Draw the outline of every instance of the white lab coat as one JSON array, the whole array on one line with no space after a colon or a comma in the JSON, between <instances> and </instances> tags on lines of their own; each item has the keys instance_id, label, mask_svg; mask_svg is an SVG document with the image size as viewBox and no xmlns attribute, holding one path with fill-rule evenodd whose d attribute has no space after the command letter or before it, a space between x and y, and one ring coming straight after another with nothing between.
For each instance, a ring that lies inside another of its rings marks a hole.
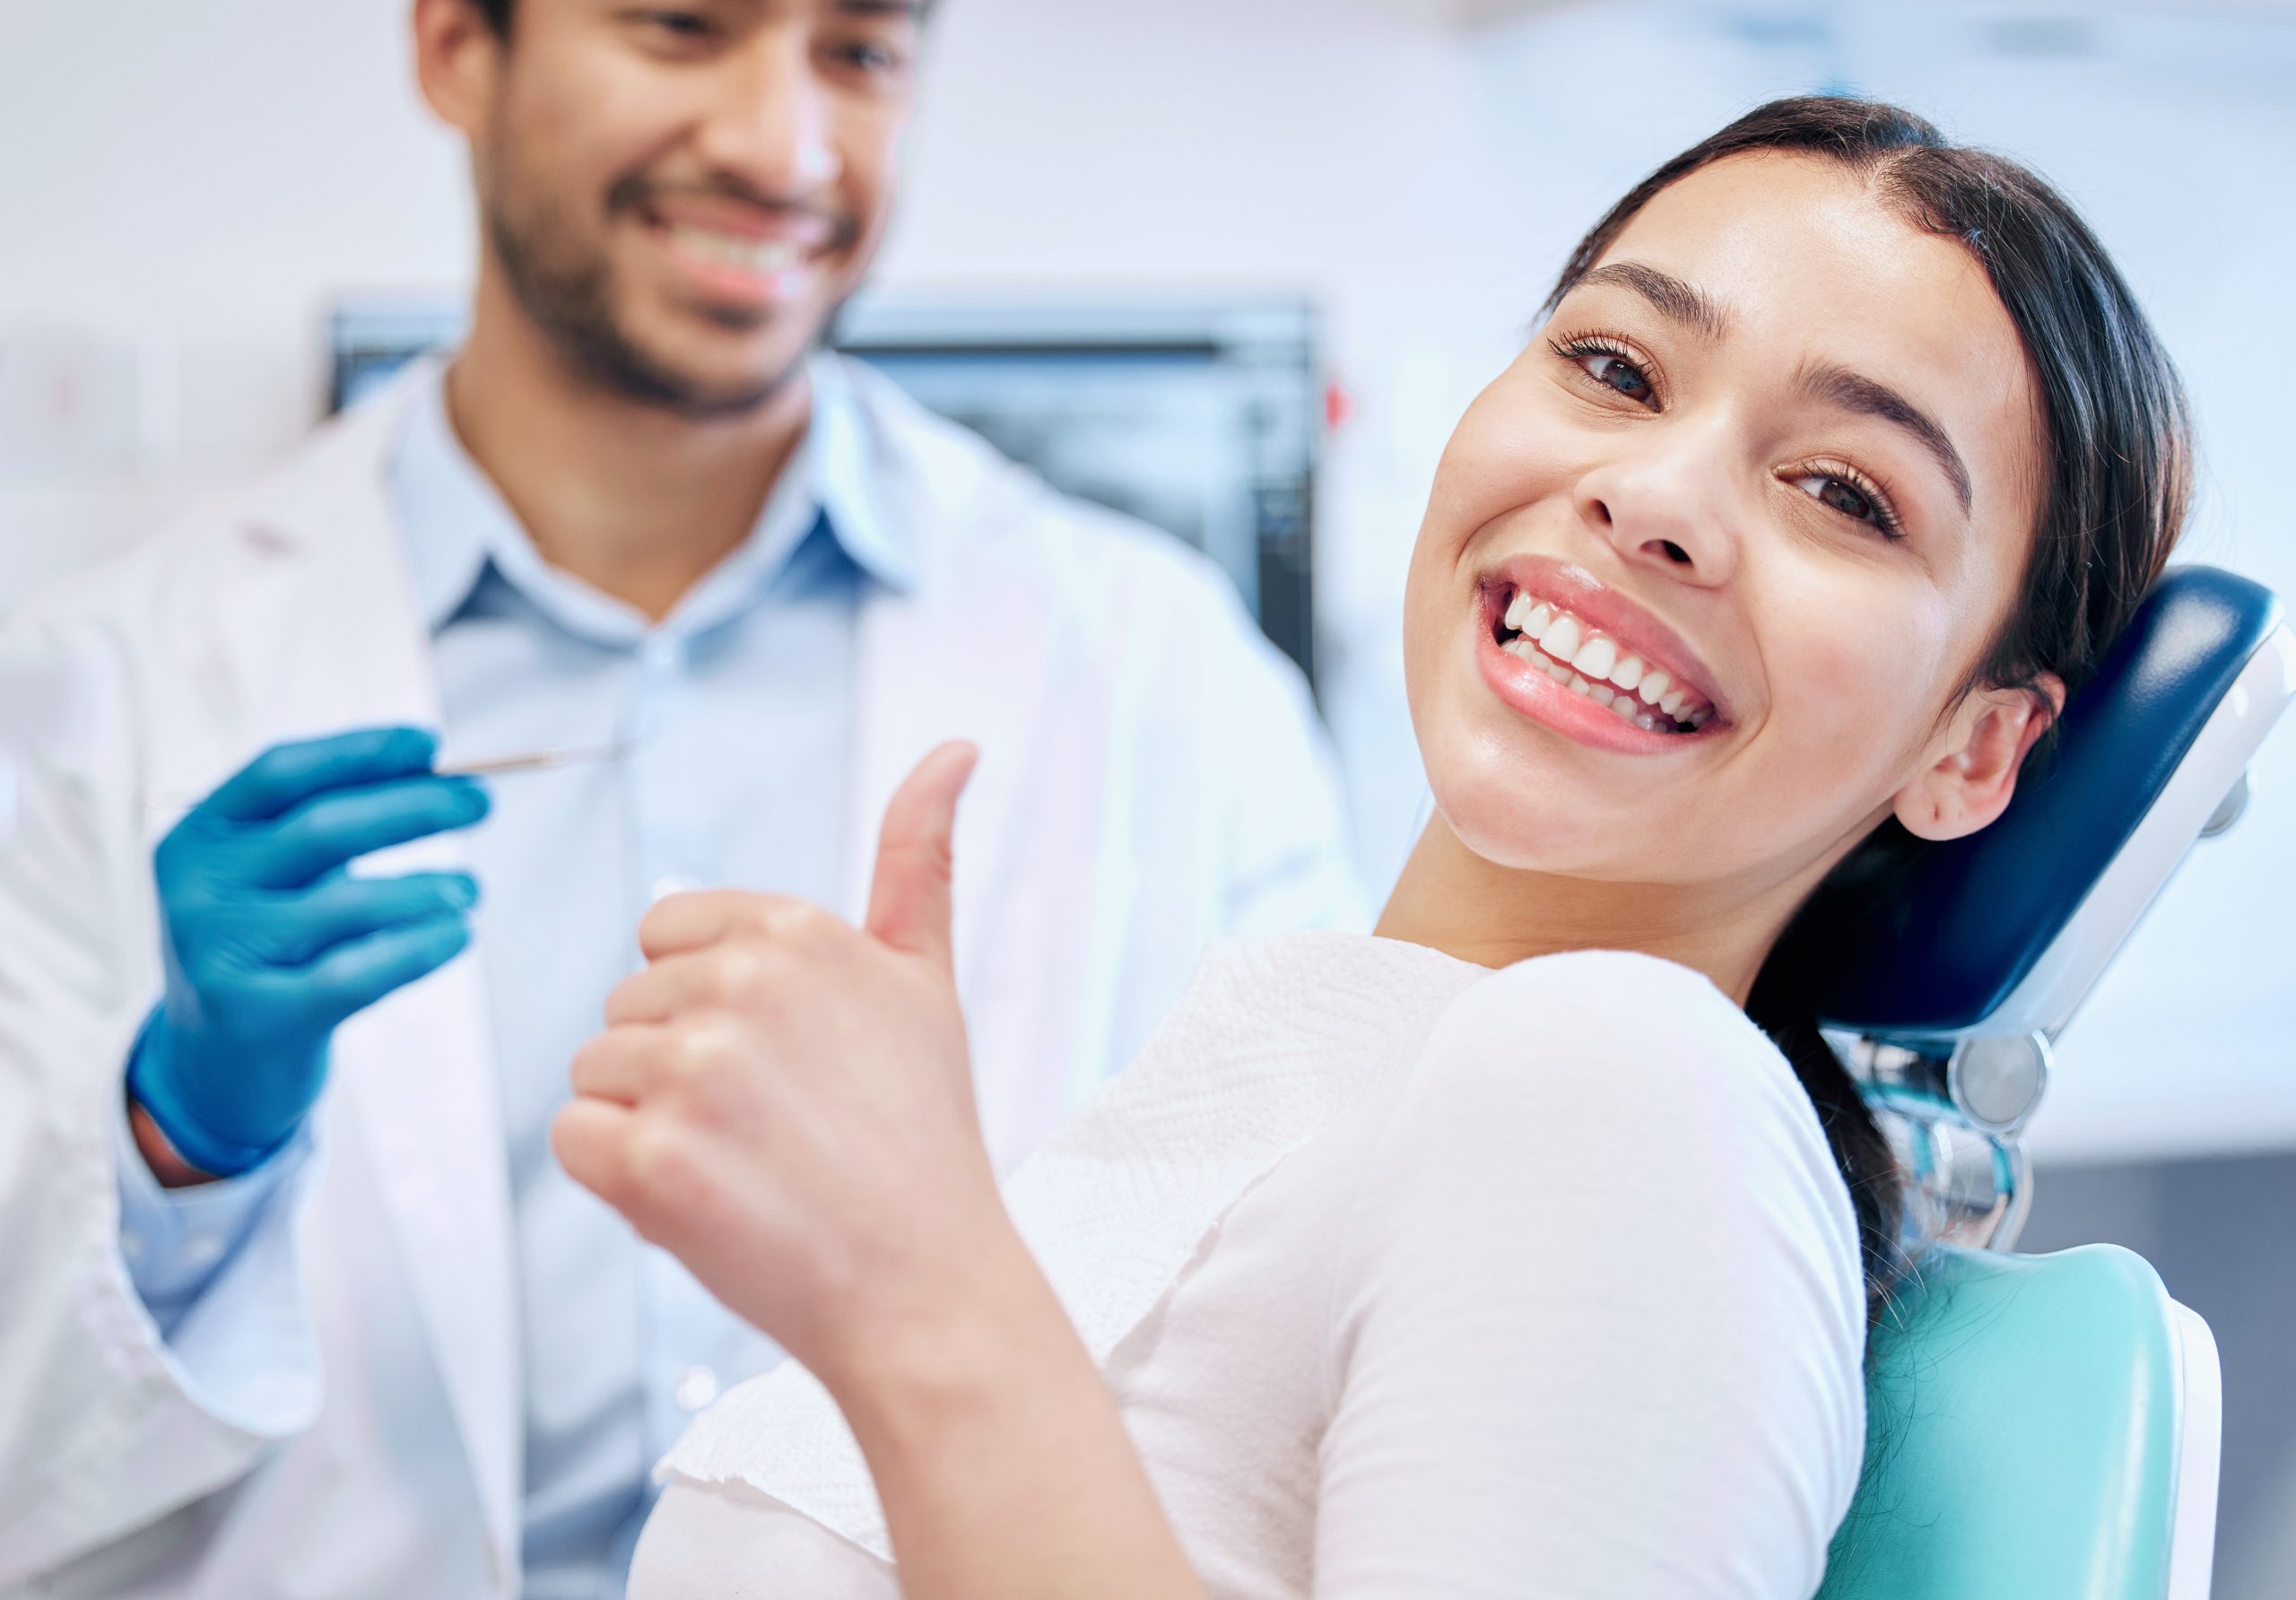
<instances>
[{"instance_id":1,"label":"white lab coat","mask_svg":"<svg viewBox=\"0 0 2296 1600\"><path fill-rule=\"evenodd\" d=\"M307 1359L233 1395L204 1393L191 1352L233 1335L192 1313L166 1344L132 1289L119 1250L113 1128L131 1037L161 989L150 851L174 813L272 742L374 723L438 724L437 691L384 482L408 384L330 428L254 493L193 518L126 560L20 608L0 630L0 674L39 695L40 729L18 757L13 836L0 838L0 1592L187 1596L509 1596L517 1586L522 1393L506 1152L478 965L465 958L345 1023L315 1122L321 1156L279 1200L298 1208L289 1293L267 1313ZM1063 498L865 370L848 369L863 422L854 440L885 513L918 530L917 584L865 602L844 912L863 906L877 816L910 764L941 738L971 736L985 754L957 823L956 940L986 1130L1009 1164L1147 1031L1210 935L1351 921L1357 914L1331 770L1301 688L1204 561L1159 535ZM462 848L451 836L394 851L391 868L456 865Z\"/></svg>"}]
</instances>

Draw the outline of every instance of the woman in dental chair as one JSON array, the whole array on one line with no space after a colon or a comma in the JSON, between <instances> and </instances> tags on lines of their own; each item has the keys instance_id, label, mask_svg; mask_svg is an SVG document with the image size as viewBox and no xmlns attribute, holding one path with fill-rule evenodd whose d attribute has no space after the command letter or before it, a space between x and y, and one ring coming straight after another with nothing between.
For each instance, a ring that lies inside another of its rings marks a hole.
<instances>
[{"instance_id":1,"label":"woman in dental chair","mask_svg":"<svg viewBox=\"0 0 2296 1600\"><path fill-rule=\"evenodd\" d=\"M2185 510L2189 448L2179 381L2122 279L2066 204L2035 176L1885 106L1812 99L1765 106L1659 170L1610 212L1569 260L1538 336L1468 409L1440 464L1404 596L1409 700L1436 806L1372 937L1319 933L1217 948L1148 1048L1000 1190L976 1127L947 937L951 821L973 752L935 751L892 803L865 926L770 896L702 893L661 901L640 930L649 965L617 989L555 1134L564 1164L796 1358L703 1414L669 1457L631 1581L638 1597L1809 1596L1862 1467L1865 1336L1897 1262L1898 1183L1887 1146L1770 952L1814 889L1849 893L1923 847L1991 822L2049 725L2161 570Z\"/></svg>"}]
</instances>

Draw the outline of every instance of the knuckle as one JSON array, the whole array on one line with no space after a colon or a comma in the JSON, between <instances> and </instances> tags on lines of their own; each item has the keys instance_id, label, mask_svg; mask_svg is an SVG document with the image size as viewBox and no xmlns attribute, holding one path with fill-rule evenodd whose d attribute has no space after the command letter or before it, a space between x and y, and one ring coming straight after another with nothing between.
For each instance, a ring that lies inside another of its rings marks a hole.
<instances>
[{"instance_id":1,"label":"knuckle","mask_svg":"<svg viewBox=\"0 0 2296 1600\"><path fill-rule=\"evenodd\" d=\"M811 902L794 899L780 900L777 906L778 931L784 939L800 943L810 943L821 938L836 920L823 909Z\"/></svg>"},{"instance_id":2,"label":"knuckle","mask_svg":"<svg viewBox=\"0 0 2296 1600\"><path fill-rule=\"evenodd\" d=\"M811 909L805 903L788 897L777 895L761 895L753 898L748 905L745 925L753 935L768 941L777 942L801 936L805 930L805 913Z\"/></svg>"},{"instance_id":3,"label":"knuckle","mask_svg":"<svg viewBox=\"0 0 2296 1600\"><path fill-rule=\"evenodd\" d=\"M651 1211L674 1211L681 1207L698 1187L698 1162L691 1138L682 1124L663 1117L641 1114L634 1119L628 1134L623 1152L623 1174L631 1196Z\"/></svg>"},{"instance_id":4,"label":"knuckle","mask_svg":"<svg viewBox=\"0 0 2296 1600\"><path fill-rule=\"evenodd\" d=\"M668 1042L666 1067L671 1077L686 1085L706 1085L709 1080L724 1075L726 1068L737 1061L739 1053L729 1030L715 1018L701 1016L683 1024L673 1032Z\"/></svg>"},{"instance_id":5,"label":"knuckle","mask_svg":"<svg viewBox=\"0 0 2296 1600\"><path fill-rule=\"evenodd\" d=\"M178 963L188 986L202 996L212 999L222 996L238 986L238 966L214 941L197 938L177 950Z\"/></svg>"},{"instance_id":6,"label":"knuckle","mask_svg":"<svg viewBox=\"0 0 2296 1600\"><path fill-rule=\"evenodd\" d=\"M719 1004L739 1004L756 994L770 979L773 967L770 947L747 941L735 941L717 947L707 959L702 987L708 998Z\"/></svg>"},{"instance_id":7,"label":"knuckle","mask_svg":"<svg viewBox=\"0 0 2296 1600\"><path fill-rule=\"evenodd\" d=\"M300 855L316 842L321 831L321 825L311 809L304 808L273 824L266 830L268 837L264 842L271 848L288 855Z\"/></svg>"}]
</instances>

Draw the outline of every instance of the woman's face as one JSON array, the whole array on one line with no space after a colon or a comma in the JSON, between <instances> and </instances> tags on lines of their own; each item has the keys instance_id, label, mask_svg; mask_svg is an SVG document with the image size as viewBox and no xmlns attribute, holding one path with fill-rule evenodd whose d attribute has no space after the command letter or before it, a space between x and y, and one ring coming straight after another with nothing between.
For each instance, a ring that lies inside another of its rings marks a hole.
<instances>
[{"instance_id":1,"label":"woman's face","mask_svg":"<svg viewBox=\"0 0 2296 1600\"><path fill-rule=\"evenodd\" d=\"M1409 574L1405 645L1413 716L1439 813L1469 849L1500 865L1599 879L1761 891L1822 869L1891 811L1930 838L1973 830L2005 805L2018 761L2039 728L2023 695L1959 692L2011 608L2036 522L2041 419L2022 344L1980 266L1963 248L1903 222L1848 169L1810 157L1730 157L1675 183L1648 204L1524 352L1474 403L1446 448Z\"/></svg>"}]
</instances>

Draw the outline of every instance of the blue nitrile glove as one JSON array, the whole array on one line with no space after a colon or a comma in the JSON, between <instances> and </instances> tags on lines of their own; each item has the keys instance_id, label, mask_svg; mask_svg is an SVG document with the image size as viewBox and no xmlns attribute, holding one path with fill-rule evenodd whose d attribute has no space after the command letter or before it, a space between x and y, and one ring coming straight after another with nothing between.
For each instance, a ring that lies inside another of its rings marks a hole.
<instances>
[{"instance_id":1,"label":"blue nitrile glove","mask_svg":"<svg viewBox=\"0 0 2296 1600\"><path fill-rule=\"evenodd\" d=\"M415 728L378 728L270 748L194 808L161 841L154 854L166 973L165 995L137 1041L127 1072L128 1090L187 1163L219 1177L252 1169L291 1137L321 1091L331 1031L345 1018L443 965L466 946L477 883L459 872L360 879L344 869L355 857L480 821L490 803L475 781L432 774L436 737Z\"/></svg>"}]
</instances>

